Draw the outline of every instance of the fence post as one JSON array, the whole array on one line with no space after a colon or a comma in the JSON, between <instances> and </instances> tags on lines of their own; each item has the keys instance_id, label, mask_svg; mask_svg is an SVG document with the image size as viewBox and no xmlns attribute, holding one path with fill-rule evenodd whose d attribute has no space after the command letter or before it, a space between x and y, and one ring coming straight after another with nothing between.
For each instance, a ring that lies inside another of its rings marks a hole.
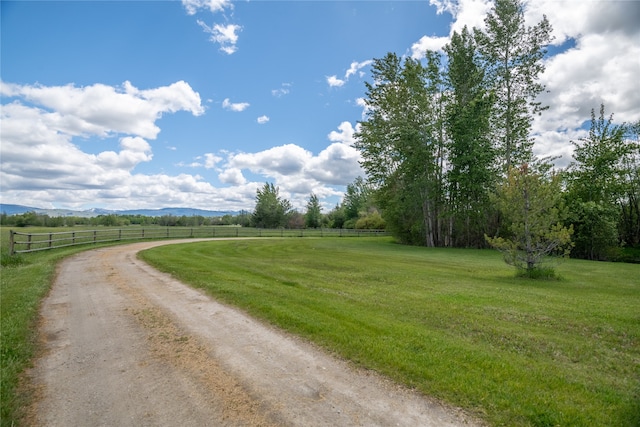
<instances>
[{"instance_id":1,"label":"fence post","mask_svg":"<svg viewBox=\"0 0 640 427\"><path fill-rule=\"evenodd\" d=\"M27 244L27 250L30 251L31 247L32 236L29 232L27 240L28 243Z\"/></svg>"},{"instance_id":2,"label":"fence post","mask_svg":"<svg viewBox=\"0 0 640 427\"><path fill-rule=\"evenodd\" d=\"M97 230L94 230L93 233L93 243L95 244L97 239L96 238Z\"/></svg>"},{"instance_id":3,"label":"fence post","mask_svg":"<svg viewBox=\"0 0 640 427\"><path fill-rule=\"evenodd\" d=\"M10 230L9 245L10 250L9 251L9 252L12 257L15 253L14 242L14 233L16 233L12 230Z\"/></svg>"},{"instance_id":4,"label":"fence post","mask_svg":"<svg viewBox=\"0 0 640 427\"><path fill-rule=\"evenodd\" d=\"M48 247L51 248L52 246L52 234L54 233L49 233L49 238Z\"/></svg>"}]
</instances>

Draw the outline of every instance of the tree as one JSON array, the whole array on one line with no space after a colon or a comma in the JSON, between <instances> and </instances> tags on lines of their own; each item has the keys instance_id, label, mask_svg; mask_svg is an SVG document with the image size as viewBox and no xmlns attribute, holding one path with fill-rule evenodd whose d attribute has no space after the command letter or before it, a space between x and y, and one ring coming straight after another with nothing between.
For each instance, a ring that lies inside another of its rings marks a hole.
<instances>
[{"instance_id":1,"label":"tree","mask_svg":"<svg viewBox=\"0 0 640 427\"><path fill-rule=\"evenodd\" d=\"M543 267L551 256L568 257L572 246L571 237L573 229L561 225L561 182L557 174L548 178L531 170L526 163L519 168L512 168L509 172L506 182L498 189L496 202L508 228L507 237L486 237L488 243L503 253L507 263L516 267L520 274L530 277L537 277L541 275L549 275L554 271L549 267Z\"/></svg>"},{"instance_id":2,"label":"tree","mask_svg":"<svg viewBox=\"0 0 640 427\"><path fill-rule=\"evenodd\" d=\"M588 136L572 142L574 146L574 162L569 166L567 199L572 213L570 220L574 224L576 231L576 251L579 256L589 259L607 259L607 253L622 242L636 246L640 241L640 230L638 216L638 190L639 186L638 171L640 163L640 150L638 142L633 140L633 127L623 124L617 125L613 123L613 115L605 116L605 106L601 104L598 118L594 110L591 111L591 123Z\"/></svg>"},{"instance_id":3,"label":"tree","mask_svg":"<svg viewBox=\"0 0 640 427\"><path fill-rule=\"evenodd\" d=\"M307 210L305 216L305 226L308 228L317 228L321 226L322 220L321 207L317 196L312 193L307 204Z\"/></svg>"},{"instance_id":4,"label":"tree","mask_svg":"<svg viewBox=\"0 0 640 427\"><path fill-rule=\"evenodd\" d=\"M390 231L403 242L431 246L435 246L440 243L439 226L442 198L442 128L438 128L437 123L441 117L438 110L439 97L434 94L438 82L434 81L433 70L438 70L437 55L428 55L428 67L423 67L419 61L408 58L403 61L394 54L390 53L381 59L375 59L372 68L373 84L366 82L367 120L363 121L356 135L356 146L360 151L363 158L362 165L367 173L369 180L376 189L375 198Z\"/></svg>"},{"instance_id":5,"label":"tree","mask_svg":"<svg viewBox=\"0 0 640 427\"><path fill-rule=\"evenodd\" d=\"M273 183L265 183L262 189L257 189L256 202L256 206L252 218L252 222L255 227L262 228L277 228L287 226L288 216L292 209L291 203L286 199L279 197L279 188L274 186Z\"/></svg>"},{"instance_id":6,"label":"tree","mask_svg":"<svg viewBox=\"0 0 640 427\"><path fill-rule=\"evenodd\" d=\"M448 134L448 159L449 167L447 175L450 217L450 232L455 245L480 247L484 245L484 234L488 233L489 217L492 211L489 201L489 195L497 182L496 153L490 138L490 116L492 111L493 95L488 89L484 70L479 62L476 45L472 35L465 26L461 33L454 32L448 45L443 48L448 57L448 65L445 75L450 94L446 112L446 127Z\"/></svg>"},{"instance_id":7,"label":"tree","mask_svg":"<svg viewBox=\"0 0 640 427\"><path fill-rule=\"evenodd\" d=\"M351 183L347 185L346 191L342 201L341 206L344 217L342 221L345 228L354 228L356 221L359 219L361 212L367 211L371 205L372 201L372 187L363 178L359 176Z\"/></svg>"},{"instance_id":8,"label":"tree","mask_svg":"<svg viewBox=\"0 0 640 427\"><path fill-rule=\"evenodd\" d=\"M504 170L508 171L511 166L532 161L532 141L529 137L533 116L547 108L535 100L537 96L546 88L536 80L545 68L542 60L546 52L545 47L552 41L551 27L545 15L542 21L532 27L524 27L524 6L520 0L496 0L494 6L485 19L486 28L485 32L475 29L475 36L492 88L496 94L495 113L492 117L494 137L499 143L498 147L504 160Z\"/></svg>"}]
</instances>

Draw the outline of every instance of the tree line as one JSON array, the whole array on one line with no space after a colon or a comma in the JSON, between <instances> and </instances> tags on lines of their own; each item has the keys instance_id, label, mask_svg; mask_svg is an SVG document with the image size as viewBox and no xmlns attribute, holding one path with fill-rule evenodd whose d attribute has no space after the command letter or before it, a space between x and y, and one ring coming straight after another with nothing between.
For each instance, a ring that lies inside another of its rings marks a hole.
<instances>
[{"instance_id":1,"label":"tree line","mask_svg":"<svg viewBox=\"0 0 640 427\"><path fill-rule=\"evenodd\" d=\"M379 211L388 229L403 243L429 246L482 247L492 246L505 251L506 258L524 254L528 265L536 256L567 255L590 259L614 259L626 248L640 248L640 150L639 137L640 121L616 125L601 104L598 114L592 111L589 135L574 142L574 160L566 169L556 170L552 159L533 155L532 122L548 108L537 100L545 88L538 79L545 69L543 61L552 38L550 24L545 17L533 27L524 24L524 4L519 0L497 0L485 19L486 30L464 28L453 34L443 53L427 51L423 61L390 53L372 62L371 81L366 83L366 118L360 122L355 137L366 175L366 185L359 181L353 185L368 186L369 204Z\"/></svg>"}]
</instances>

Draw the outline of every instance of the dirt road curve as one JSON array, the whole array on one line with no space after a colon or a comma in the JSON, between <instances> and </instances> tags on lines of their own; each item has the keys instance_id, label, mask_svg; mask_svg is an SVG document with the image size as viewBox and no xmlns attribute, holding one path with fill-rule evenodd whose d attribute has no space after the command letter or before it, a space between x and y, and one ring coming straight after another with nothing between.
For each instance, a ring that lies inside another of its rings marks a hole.
<instances>
[{"instance_id":1,"label":"dirt road curve","mask_svg":"<svg viewBox=\"0 0 640 427\"><path fill-rule=\"evenodd\" d=\"M474 421L452 408L447 408L328 355L308 344L254 320L237 310L221 304L159 272L137 259L136 254L139 250L183 240L139 243L83 252L64 261L59 267L57 278L41 312L41 335L45 349L29 375L38 397L29 411L29 424L47 426L346 426L474 426Z\"/></svg>"}]
</instances>

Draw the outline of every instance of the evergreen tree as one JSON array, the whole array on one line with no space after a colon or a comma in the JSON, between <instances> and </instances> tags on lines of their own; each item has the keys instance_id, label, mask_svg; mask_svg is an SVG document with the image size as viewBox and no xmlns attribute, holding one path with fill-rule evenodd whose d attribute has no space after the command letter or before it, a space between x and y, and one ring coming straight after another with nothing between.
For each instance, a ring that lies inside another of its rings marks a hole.
<instances>
[{"instance_id":1,"label":"evergreen tree","mask_svg":"<svg viewBox=\"0 0 640 427\"><path fill-rule=\"evenodd\" d=\"M552 269L544 266L551 256L567 257L572 247L571 236L573 231L571 227L567 228L562 223L562 198L560 177L556 175L548 178L532 170L525 164L519 168L512 168L509 172L506 180L498 189L496 203L505 219L508 230L506 237L485 237L490 245L503 252L506 263L515 266L522 275L533 277L552 275Z\"/></svg>"}]
</instances>

